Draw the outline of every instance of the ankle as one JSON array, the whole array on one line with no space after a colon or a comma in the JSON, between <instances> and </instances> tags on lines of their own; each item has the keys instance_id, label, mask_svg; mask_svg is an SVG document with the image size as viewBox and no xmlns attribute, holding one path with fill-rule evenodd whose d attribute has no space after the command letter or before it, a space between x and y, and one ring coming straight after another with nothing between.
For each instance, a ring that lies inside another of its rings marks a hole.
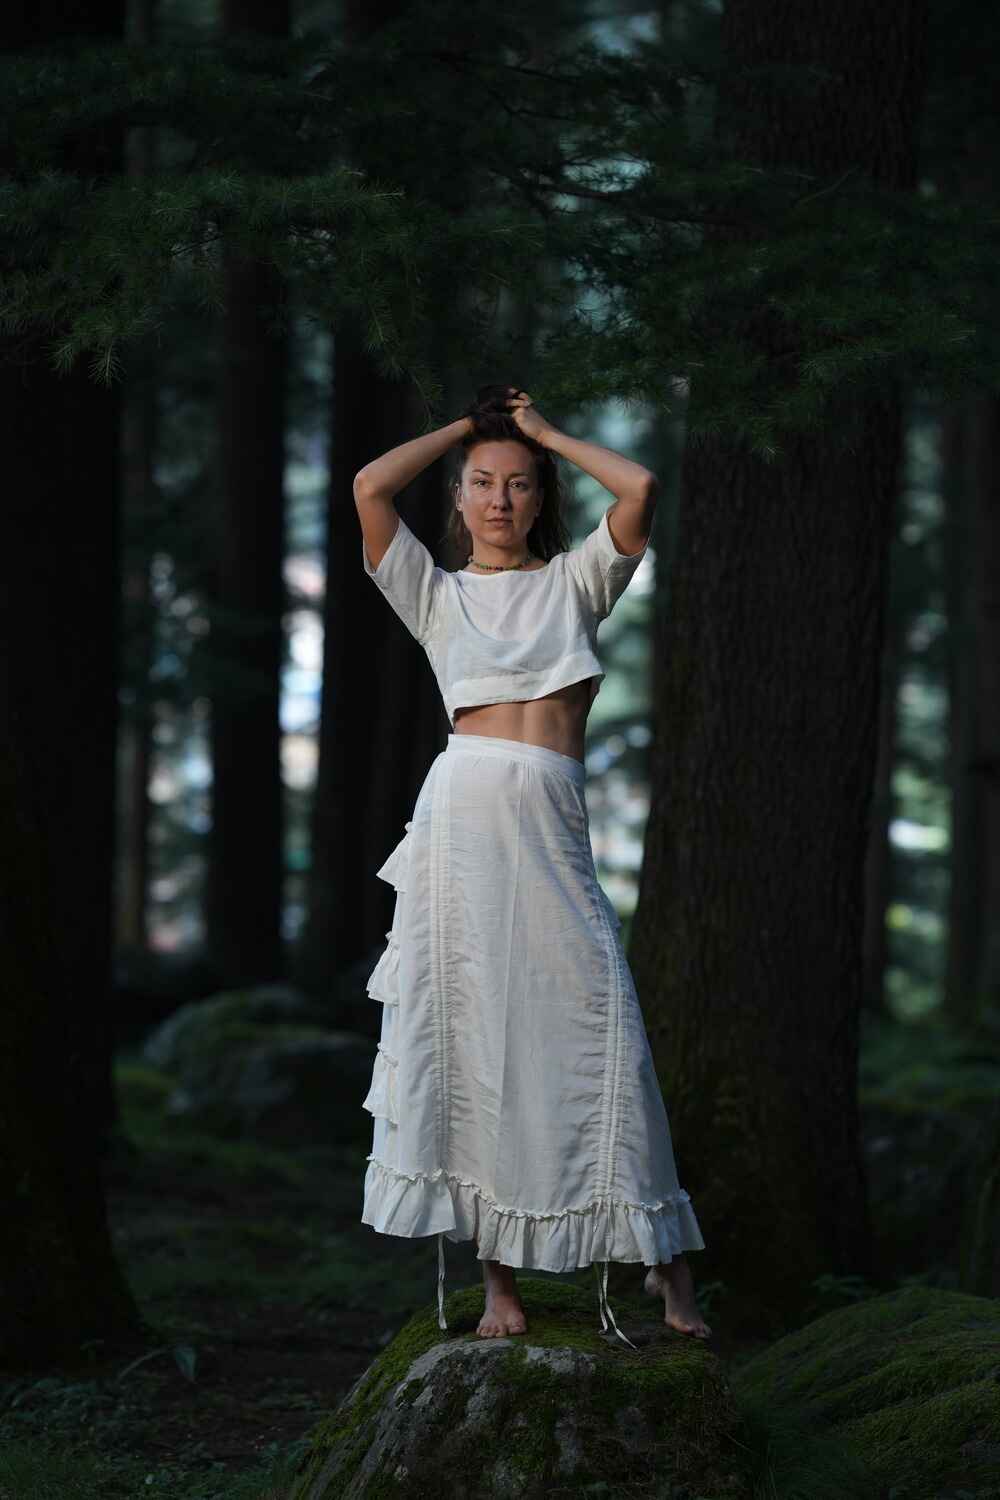
<instances>
[{"instance_id":1,"label":"ankle","mask_svg":"<svg viewBox=\"0 0 1000 1500\"><path fill-rule=\"evenodd\" d=\"M483 1269L484 1277L488 1284L493 1284L505 1289L513 1289L516 1285L515 1269L496 1260L483 1261Z\"/></svg>"}]
</instances>

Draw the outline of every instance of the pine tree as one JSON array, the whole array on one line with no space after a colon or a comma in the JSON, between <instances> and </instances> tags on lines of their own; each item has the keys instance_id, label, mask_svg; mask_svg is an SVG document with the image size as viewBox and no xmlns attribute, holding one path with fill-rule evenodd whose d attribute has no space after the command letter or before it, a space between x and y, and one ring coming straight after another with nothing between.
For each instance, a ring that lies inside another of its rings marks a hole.
<instances>
[{"instance_id":1,"label":"pine tree","mask_svg":"<svg viewBox=\"0 0 1000 1500\"><path fill-rule=\"evenodd\" d=\"M866 379L840 384L823 423L785 431L783 462L766 463L753 422L744 435L689 436L683 464L678 539L659 648L651 803L631 956L677 1135L687 1143L688 1173L714 1225L713 1259L737 1294L785 1311L822 1272L873 1274L857 1103L864 862L876 748L887 559L899 479L901 413L886 367L875 387ZM853 176L900 198L914 187L926 24L919 0L889 8L848 0L834 12L821 0L728 0L722 27L726 65L717 118L719 138L750 169L829 182ZM785 371L799 328L771 303L740 309L724 296L717 324L723 344L752 351L778 409L805 408ZM770 247L750 228L718 227L727 248L766 263ZM702 372L691 393L696 412L715 368ZM768 1272L746 1257L747 1243L767 1252Z\"/></svg>"},{"instance_id":2,"label":"pine tree","mask_svg":"<svg viewBox=\"0 0 1000 1500\"><path fill-rule=\"evenodd\" d=\"M112 1250L100 1176L100 1152L112 1114L110 1080L111 915L118 581L118 479L119 389L92 381L83 367L59 377L37 354L38 327L0 333L0 405L4 421L5 537L0 553L0 845L3 849L0 933L6 988L0 1023L0 1364L38 1368L57 1358L82 1361L88 1341L128 1342L139 1325L138 1312ZM28 49L83 27L92 37L121 35L122 9L117 0L101 0L85 10L52 3L6 10L0 20L0 47ZM108 125L61 147L60 170L66 175L122 171L120 135Z\"/></svg>"},{"instance_id":3,"label":"pine tree","mask_svg":"<svg viewBox=\"0 0 1000 1500\"><path fill-rule=\"evenodd\" d=\"M839 391L880 390L899 378L949 391L998 375L997 351L977 315L977 300L991 278L998 231L939 192L902 190L856 169L745 160L731 145L692 129L685 99L720 84L710 64L647 43L614 55L557 23L540 35L535 7L516 0L502 14L474 0L468 4L416 3L362 46L310 33L290 41L173 41L154 48L100 47L5 59L0 110L10 143L0 238L7 273L0 328L42 338L46 358L62 369L84 354L96 378L114 378L130 339L163 325L180 284L194 288L209 309L223 306L223 246L273 265L309 314L327 324L352 315L383 370L412 380L430 418L440 416L441 381L427 356L432 330L500 364L506 347L496 319L498 295L537 287L539 266L562 268L547 281L538 398L562 405L614 395L670 407L677 384L698 376L699 399L689 415L691 433L742 436L765 458L780 452L782 432L818 426ZM113 173L75 173L66 163L68 144L140 122L160 124L178 143L170 165L139 185ZM782 338L770 359L740 330L766 311ZM471 170L480 187L468 214L468 193L447 191ZM461 318L451 319L445 288L466 291ZM358 140L382 166L378 173L356 167ZM785 70L808 92L809 69Z\"/></svg>"}]
</instances>

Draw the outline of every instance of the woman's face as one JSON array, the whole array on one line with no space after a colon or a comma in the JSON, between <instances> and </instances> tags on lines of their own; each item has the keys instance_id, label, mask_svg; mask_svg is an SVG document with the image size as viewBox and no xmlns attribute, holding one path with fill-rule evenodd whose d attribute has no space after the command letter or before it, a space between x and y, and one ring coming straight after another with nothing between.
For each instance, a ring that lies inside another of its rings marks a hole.
<instances>
[{"instance_id":1,"label":"woman's face","mask_svg":"<svg viewBox=\"0 0 1000 1500\"><path fill-rule=\"evenodd\" d=\"M538 485L534 455L523 445L513 440L479 442L468 450L463 470L458 502L465 524L476 539L489 546L523 552L524 541L539 512L543 497Z\"/></svg>"}]
</instances>

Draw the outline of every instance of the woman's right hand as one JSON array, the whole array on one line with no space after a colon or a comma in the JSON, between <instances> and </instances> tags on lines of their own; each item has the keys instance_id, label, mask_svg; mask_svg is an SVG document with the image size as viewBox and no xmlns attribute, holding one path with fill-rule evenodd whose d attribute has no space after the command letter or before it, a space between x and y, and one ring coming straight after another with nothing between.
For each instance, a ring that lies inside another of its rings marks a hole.
<instances>
[{"instance_id":1,"label":"woman's right hand","mask_svg":"<svg viewBox=\"0 0 1000 1500\"><path fill-rule=\"evenodd\" d=\"M515 391L512 387L509 401L510 415L520 429L525 435L544 446L544 435L549 429L549 425L534 406L532 399L526 391Z\"/></svg>"}]
</instances>

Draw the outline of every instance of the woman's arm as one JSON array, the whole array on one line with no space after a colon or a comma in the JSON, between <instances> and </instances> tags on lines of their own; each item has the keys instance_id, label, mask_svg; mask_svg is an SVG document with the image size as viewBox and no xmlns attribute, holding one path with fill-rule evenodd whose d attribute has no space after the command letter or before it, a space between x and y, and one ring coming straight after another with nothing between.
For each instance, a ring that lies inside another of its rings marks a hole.
<instances>
[{"instance_id":1,"label":"woman's arm","mask_svg":"<svg viewBox=\"0 0 1000 1500\"><path fill-rule=\"evenodd\" d=\"M616 503L609 511L609 531L617 549L626 556L642 550L649 538L658 492L658 481L653 473L641 465L612 450L592 442L571 437L548 424L534 408L525 392L519 392L511 398L511 414L519 427L543 446L566 458L594 478L616 498Z\"/></svg>"},{"instance_id":2,"label":"woman's arm","mask_svg":"<svg viewBox=\"0 0 1000 1500\"><path fill-rule=\"evenodd\" d=\"M471 417L462 417L442 427L402 443L369 462L356 475L352 486L356 501L387 502L472 429Z\"/></svg>"},{"instance_id":3,"label":"woman's arm","mask_svg":"<svg viewBox=\"0 0 1000 1500\"><path fill-rule=\"evenodd\" d=\"M353 493L361 524L365 551L373 567L377 569L395 535L399 517L392 498L472 428L471 418L463 417L445 426L394 447L365 465L354 477Z\"/></svg>"}]
</instances>

